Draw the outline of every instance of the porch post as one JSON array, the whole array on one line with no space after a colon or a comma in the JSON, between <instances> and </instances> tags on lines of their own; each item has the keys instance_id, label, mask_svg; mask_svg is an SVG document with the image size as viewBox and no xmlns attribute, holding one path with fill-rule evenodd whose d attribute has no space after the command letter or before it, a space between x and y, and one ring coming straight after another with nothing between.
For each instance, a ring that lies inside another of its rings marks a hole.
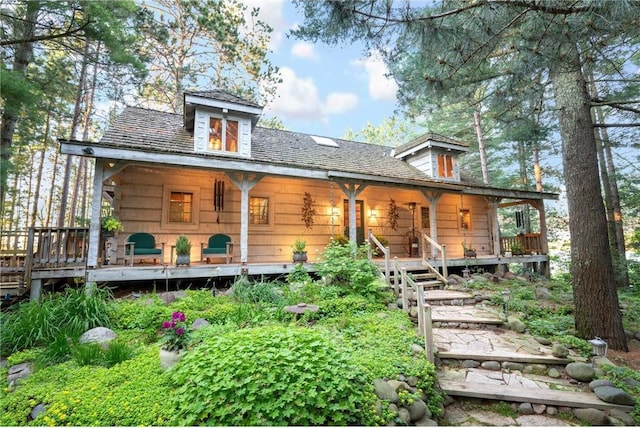
<instances>
[{"instance_id":1,"label":"porch post","mask_svg":"<svg viewBox=\"0 0 640 428\"><path fill-rule=\"evenodd\" d=\"M89 242L87 258L87 268L96 268L98 265L98 259L100 251L100 239L101 219L100 219L102 200L104 168L105 161L100 158L96 158L95 162L93 182L93 197L90 212L90 217Z\"/></svg>"},{"instance_id":2,"label":"porch post","mask_svg":"<svg viewBox=\"0 0 640 428\"><path fill-rule=\"evenodd\" d=\"M366 184L362 184L358 185L352 183L346 184L338 182L338 184L342 191L348 196L349 202L349 240L352 242L357 242L356 219L356 198L367 186Z\"/></svg>"},{"instance_id":3,"label":"porch post","mask_svg":"<svg viewBox=\"0 0 640 428\"><path fill-rule=\"evenodd\" d=\"M235 174L227 173L230 179L241 191L240 224L240 260L242 264L246 264L248 257L248 247L249 209L249 191L262 179L263 175L254 174L251 178L248 174Z\"/></svg>"},{"instance_id":4,"label":"porch post","mask_svg":"<svg viewBox=\"0 0 640 428\"><path fill-rule=\"evenodd\" d=\"M546 215L544 205L544 200L540 199L541 200L535 201L535 207L539 213L540 228L542 249L543 254L547 256L547 262L544 262L542 268L542 273L545 277L550 278L550 263L548 260L549 249L548 248L548 234L546 222Z\"/></svg>"},{"instance_id":5,"label":"porch post","mask_svg":"<svg viewBox=\"0 0 640 428\"><path fill-rule=\"evenodd\" d=\"M500 238L500 230L498 218L498 211L499 199L493 198L490 203L491 205L491 215L490 219L491 231L491 237L493 249L493 254L498 255L501 253Z\"/></svg>"},{"instance_id":6,"label":"porch post","mask_svg":"<svg viewBox=\"0 0 640 428\"><path fill-rule=\"evenodd\" d=\"M442 196L442 192L431 192L424 190L422 192L425 198L429 204L430 236L433 241L438 242L437 221L437 203ZM433 258L437 258L438 254L438 250L431 244L431 252Z\"/></svg>"}]
</instances>

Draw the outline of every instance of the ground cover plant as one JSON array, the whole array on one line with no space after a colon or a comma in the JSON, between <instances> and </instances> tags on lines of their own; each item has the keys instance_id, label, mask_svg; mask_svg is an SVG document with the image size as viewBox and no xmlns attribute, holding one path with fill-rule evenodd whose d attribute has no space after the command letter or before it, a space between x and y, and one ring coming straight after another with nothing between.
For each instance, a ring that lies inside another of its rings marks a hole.
<instances>
[{"instance_id":1,"label":"ground cover plant","mask_svg":"<svg viewBox=\"0 0 640 428\"><path fill-rule=\"evenodd\" d=\"M113 300L104 294L96 294L92 305L106 315L100 324L111 327L119 337L107 350L91 345L77 345L54 330L46 335L31 334L36 339L5 342L10 364L31 363L47 357L48 365L35 367L35 373L13 385L7 384L7 368L1 370L0 424L5 425L132 425L161 426L186 424L251 425L332 425L384 425L394 417L393 413L380 408L373 393L373 379L418 376L420 392L436 416L441 410L442 395L435 389L435 367L410 348L417 340L410 320L404 312L386 310L392 295L382 289L374 270L365 259L344 257L350 250L346 247L330 251L344 264L331 281L314 280L300 268L292 276L278 280L238 278L227 295L217 295L210 289L185 291L168 305L159 294L153 293L134 300ZM171 370L161 371L159 359L163 323L177 312L184 314L186 320L206 319L209 325L191 334L184 358ZM1 320L12 319L23 330L29 324L20 317L42 320L36 326L50 325L51 315L64 310L83 321L97 318L89 310L76 312L68 306L69 296L43 301L46 311L27 305ZM320 307L319 311L299 316L286 311L286 307L303 301ZM31 413L39 404L42 412L33 419ZM85 295L82 289L73 298ZM54 353L49 347L64 349Z\"/></svg>"}]
</instances>

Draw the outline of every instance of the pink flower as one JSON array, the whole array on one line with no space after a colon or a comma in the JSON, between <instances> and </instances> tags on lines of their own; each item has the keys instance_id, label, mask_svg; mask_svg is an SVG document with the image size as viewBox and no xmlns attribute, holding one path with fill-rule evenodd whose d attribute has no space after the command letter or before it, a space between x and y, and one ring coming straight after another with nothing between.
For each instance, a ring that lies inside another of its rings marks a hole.
<instances>
[{"instance_id":1,"label":"pink flower","mask_svg":"<svg viewBox=\"0 0 640 428\"><path fill-rule=\"evenodd\" d=\"M184 322L186 318L184 313L180 312L174 312L172 315L172 320L181 321L179 322Z\"/></svg>"},{"instance_id":2,"label":"pink flower","mask_svg":"<svg viewBox=\"0 0 640 428\"><path fill-rule=\"evenodd\" d=\"M162 328L165 329L167 329L171 327L170 322L168 321L164 321L162 324Z\"/></svg>"},{"instance_id":3,"label":"pink flower","mask_svg":"<svg viewBox=\"0 0 640 428\"><path fill-rule=\"evenodd\" d=\"M184 328L180 327L176 329L176 335L181 336L183 335L185 331Z\"/></svg>"}]
</instances>

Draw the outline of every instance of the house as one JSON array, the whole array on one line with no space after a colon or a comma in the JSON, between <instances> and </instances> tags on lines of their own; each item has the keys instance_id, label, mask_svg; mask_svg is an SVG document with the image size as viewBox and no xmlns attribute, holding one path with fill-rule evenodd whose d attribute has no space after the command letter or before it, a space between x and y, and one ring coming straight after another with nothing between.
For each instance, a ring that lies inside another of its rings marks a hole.
<instances>
[{"instance_id":1,"label":"house","mask_svg":"<svg viewBox=\"0 0 640 428\"><path fill-rule=\"evenodd\" d=\"M110 126L99 142L61 140L61 153L96 158L87 262L87 279L113 281L131 279L135 268L145 269L138 278L208 277L213 269L225 269L228 274L251 271L257 273L290 268L292 243L298 238L306 240L310 263L334 236L347 235L351 241L364 242L370 229L374 235L387 238L391 256L406 259L435 257L438 247L420 245L423 231L432 241L446 246L450 265L467 266L462 244L476 249L477 257L473 263L491 266L508 261L508 239L526 239L528 261L548 270L544 200L558 198L556 194L499 188L465 181L460 176L459 155L469 150L466 144L430 132L394 149L382 146L256 126L263 109L256 104L221 91L185 92L183 116L128 106ZM200 244L217 232L230 236L234 243L232 264L222 260L178 270L167 269L173 259L172 247L179 235L187 235L192 243L192 260L200 260ZM520 238L501 237L498 216L499 207L527 203L538 210L539 231ZM126 266L125 242L129 234L148 232L166 247L161 263ZM100 239L100 218L106 204L125 228L104 247Z\"/></svg>"}]
</instances>

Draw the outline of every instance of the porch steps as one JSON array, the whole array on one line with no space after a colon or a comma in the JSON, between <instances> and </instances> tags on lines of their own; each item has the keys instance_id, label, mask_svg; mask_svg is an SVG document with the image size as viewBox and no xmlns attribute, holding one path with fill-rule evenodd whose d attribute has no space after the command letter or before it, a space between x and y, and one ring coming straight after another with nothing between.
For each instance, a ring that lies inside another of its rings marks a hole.
<instances>
[{"instance_id":1,"label":"porch steps","mask_svg":"<svg viewBox=\"0 0 640 428\"><path fill-rule=\"evenodd\" d=\"M465 323L477 325L477 324L498 326L503 324L504 320L490 312L467 306L431 306L433 324L437 327L441 324L460 324Z\"/></svg>"},{"instance_id":2,"label":"porch steps","mask_svg":"<svg viewBox=\"0 0 640 428\"><path fill-rule=\"evenodd\" d=\"M441 281L436 279L436 275L431 272L423 267L408 267L407 271L416 285L421 287L426 290L436 289L440 289L444 288L445 284ZM392 274L392 276L390 279L392 285L395 281L395 278Z\"/></svg>"}]
</instances>

